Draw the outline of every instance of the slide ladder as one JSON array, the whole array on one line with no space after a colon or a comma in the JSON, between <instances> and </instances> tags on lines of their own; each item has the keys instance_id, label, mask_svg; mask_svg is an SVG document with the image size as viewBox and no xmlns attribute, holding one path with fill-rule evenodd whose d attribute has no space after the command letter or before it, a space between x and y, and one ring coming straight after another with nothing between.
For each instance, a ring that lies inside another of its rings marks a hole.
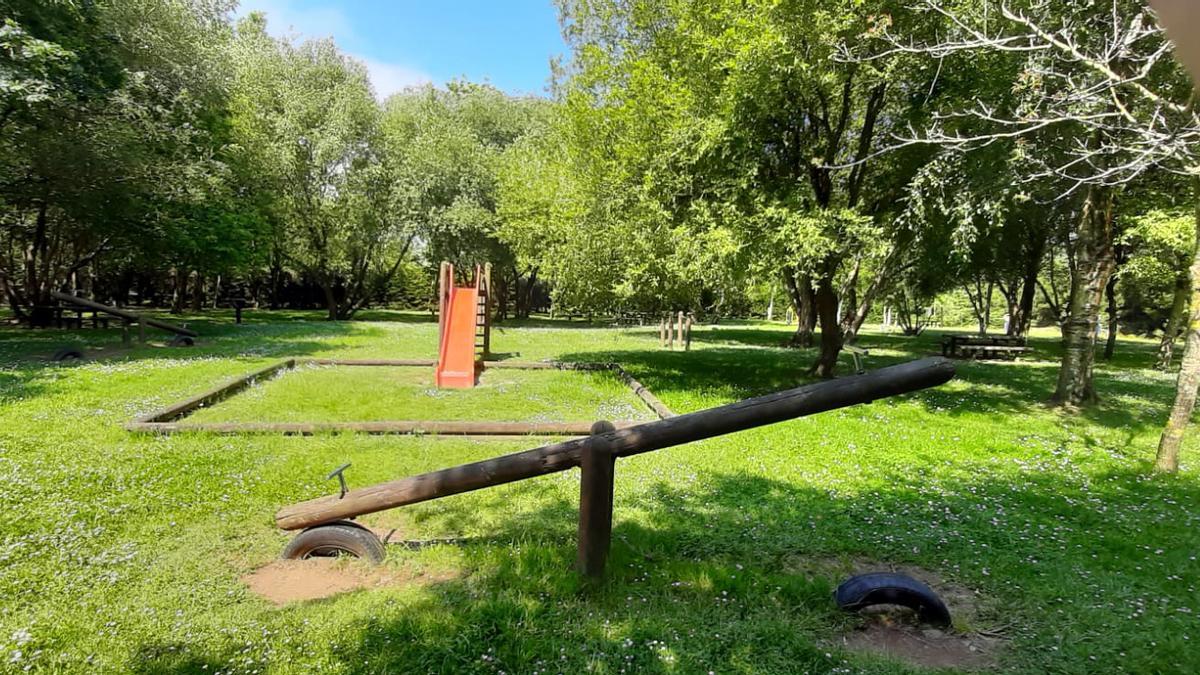
<instances>
[{"instance_id":1,"label":"slide ladder","mask_svg":"<svg viewBox=\"0 0 1200 675\"><path fill-rule=\"evenodd\" d=\"M459 286L455 284L453 264L442 263L439 284L439 352L435 375L435 385L440 388L469 388L475 386L478 373L489 346L488 303L488 273L477 265L472 283L466 286Z\"/></svg>"}]
</instances>

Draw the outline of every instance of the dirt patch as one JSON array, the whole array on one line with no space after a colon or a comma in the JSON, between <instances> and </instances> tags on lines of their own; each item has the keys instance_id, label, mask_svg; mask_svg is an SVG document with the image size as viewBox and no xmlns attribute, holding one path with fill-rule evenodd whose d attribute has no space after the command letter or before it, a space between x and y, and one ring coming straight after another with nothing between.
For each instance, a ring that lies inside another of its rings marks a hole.
<instances>
[{"instance_id":1,"label":"dirt patch","mask_svg":"<svg viewBox=\"0 0 1200 675\"><path fill-rule=\"evenodd\" d=\"M241 578L251 591L278 606L324 598L356 590L393 586L427 585L452 579L458 576L456 572L445 570L434 571L370 567L355 561L332 558L315 558L307 560L280 560L274 561Z\"/></svg>"},{"instance_id":2,"label":"dirt patch","mask_svg":"<svg viewBox=\"0 0 1200 675\"><path fill-rule=\"evenodd\" d=\"M1002 640L976 635L957 635L934 629L905 625L889 625L883 622L869 621L865 627L842 636L842 646L849 650L876 654L926 668L950 668L962 670L985 670L995 665L997 649L1002 645Z\"/></svg>"},{"instance_id":3,"label":"dirt patch","mask_svg":"<svg viewBox=\"0 0 1200 675\"><path fill-rule=\"evenodd\" d=\"M969 631L977 629L987 605L986 598L976 590L947 580L937 573L930 570L910 565L898 565L862 558L821 558L805 556L795 556L785 562L785 569L790 573L803 575L810 578L821 577L829 579L835 586L851 576L876 572L891 572L905 574L921 581L930 587L943 601L949 609L956 628ZM896 620L904 620L902 616L892 616Z\"/></svg>"},{"instance_id":4,"label":"dirt patch","mask_svg":"<svg viewBox=\"0 0 1200 675\"><path fill-rule=\"evenodd\" d=\"M897 565L864 558L825 558L806 556L795 556L784 563L790 573L827 578L835 585L854 575L876 572L892 572L905 574L924 582L941 597L950 611L955 627L942 630L919 624L914 612L909 608L887 605L869 607L860 612L861 623L838 638L837 645L852 651L880 655L920 667L968 670L984 670L995 666L999 652L1006 643L1002 627L992 628L996 621L995 617L988 618L989 599L974 589L948 581L936 572L911 565Z\"/></svg>"}]
</instances>

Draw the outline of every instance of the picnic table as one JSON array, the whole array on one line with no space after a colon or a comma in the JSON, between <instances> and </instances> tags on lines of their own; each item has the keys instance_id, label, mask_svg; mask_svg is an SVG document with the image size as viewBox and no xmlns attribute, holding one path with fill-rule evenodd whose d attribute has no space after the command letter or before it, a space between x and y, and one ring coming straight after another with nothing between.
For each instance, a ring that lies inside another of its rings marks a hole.
<instances>
[{"instance_id":1,"label":"picnic table","mask_svg":"<svg viewBox=\"0 0 1200 675\"><path fill-rule=\"evenodd\" d=\"M1020 355L1031 351L1027 345L1024 337L1007 335L980 335L958 334L947 336L942 343L942 354L947 357L954 358L989 359L1014 359Z\"/></svg>"}]
</instances>

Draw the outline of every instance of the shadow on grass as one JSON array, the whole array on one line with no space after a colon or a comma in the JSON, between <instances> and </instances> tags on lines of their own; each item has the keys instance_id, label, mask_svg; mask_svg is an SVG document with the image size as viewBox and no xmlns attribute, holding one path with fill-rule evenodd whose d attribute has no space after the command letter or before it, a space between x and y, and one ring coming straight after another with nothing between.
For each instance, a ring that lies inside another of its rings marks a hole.
<instances>
[{"instance_id":1,"label":"shadow on grass","mask_svg":"<svg viewBox=\"0 0 1200 675\"><path fill-rule=\"evenodd\" d=\"M571 571L575 553L575 503L567 497L551 500L533 512L510 513L495 535L456 546L465 575L428 586L411 600L373 602L370 611L340 630L334 656L341 672L847 672L896 672L896 664L838 650L837 635L858 622L835 608L829 594L855 564L922 566L944 580L974 586L979 592L966 631L999 629L1015 640L1004 665L1036 671L1077 671L1078 664L1117 663L1127 672L1167 672L1197 666L1197 653L1176 636L1189 618L1172 610L1188 594L1157 569L1183 574L1195 532L1188 523L1188 506L1200 502L1198 486L1182 481L1148 481L1138 472L1109 473L1086 480L1032 472L936 483L907 472L888 476L887 488L854 494L791 484L763 476L722 473L689 488L662 481L618 506L644 516L634 521L618 513L606 582L592 586ZM437 512L424 512L426 525L454 530L485 508L503 513L541 485L515 484L491 496L441 500ZM237 665L238 653L194 657L171 646L143 649L134 670L145 673L202 672L204 667ZM1170 604L1146 603L1137 620L1114 628L1142 598L1172 596ZM1148 571L1144 548L1175 542Z\"/></svg>"},{"instance_id":2,"label":"shadow on grass","mask_svg":"<svg viewBox=\"0 0 1200 675\"><path fill-rule=\"evenodd\" d=\"M729 347L712 347L686 352L663 350L625 350L563 354L563 361L605 360L619 362L636 378L671 406L673 396L701 393L727 401L749 398L816 382L806 374L816 350L756 349ZM968 385L969 398L958 388L934 388L906 396L941 414L957 415L986 413L1015 414L1044 412L1055 387L1058 363L1032 360L1009 362L958 361L956 381ZM1131 371L1098 367L1095 376L1101 402L1080 412L1084 418L1110 428L1126 428L1136 432L1162 425L1175 387L1168 378L1148 378ZM881 349L875 335L864 342L879 350L865 359L869 371L929 356L929 352L888 347ZM843 359L842 373L850 374L852 366ZM691 412L673 405L677 412Z\"/></svg>"},{"instance_id":3,"label":"shadow on grass","mask_svg":"<svg viewBox=\"0 0 1200 675\"><path fill-rule=\"evenodd\" d=\"M836 610L829 595L854 563L922 566L947 581L973 586L981 592L968 630L997 629L1014 639L1003 665L1035 672L1097 672L1097 662L1125 672L1189 672L1200 666L1200 657L1182 635L1191 617L1174 611L1191 601L1186 585L1172 580L1197 568L1187 557L1198 544L1193 509L1200 501L1200 486L1184 479L1150 479L1134 469L1090 475L1028 470L938 480L903 466L882 466L877 488L801 485L743 472L709 475L694 483L660 479L632 496L619 495L613 547L606 583L593 587L574 574L576 503L572 497L545 498L545 482L531 481L406 508L422 528L448 535L472 530L481 512L500 515L496 532L452 544L463 574L398 600L383 591L329 638L339 673L422 672L896 672L896 664L838 650L837 635L858 622ZM238 646L221 652L170 644L146 646L132 658L131 671L142 673L198 673L263 665L244 662ZM512 506L532 499L542 506L521 512ZM392 547L393 564L414 554ZM284 610L303 618L305 603ZM1130 607L1139 607L1137 621L1128 620Z\"/></svg>"}]
</instances>

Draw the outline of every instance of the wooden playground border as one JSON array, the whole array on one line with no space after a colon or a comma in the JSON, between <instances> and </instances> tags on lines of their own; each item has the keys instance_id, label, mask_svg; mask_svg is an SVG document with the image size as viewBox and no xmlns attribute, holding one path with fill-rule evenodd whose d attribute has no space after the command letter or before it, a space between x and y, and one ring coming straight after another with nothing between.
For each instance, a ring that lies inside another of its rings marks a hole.
<instances>
[{"instance_id":1,"label":"wooden playground border","mask_svg":"<svg viewBox=\"0 0 1200 675\"><path fill-rule=\"evenodd\" d=\"M513 422L414 420L355 422L271 423L249 422L184 424L179 422L197 410L227 400L261 380L272 377L302 365L397 367L433 367L436 361L412 359L349 359L289 358L234 379L206 392L173 404L155 412L138 417L124 426L130 432L164 435L201 432L225 435L260 434L311 435L334 432L377 434L448 435L488 438L512 436L581 436L590 434L593 421L545 422ZM617 363L595 363L484 361L485 369L611 371L662 420L676 416L665 404ZM618 429L638 425L641 421L620 421L612 423Z\"/></svg>"}]
</instances>

